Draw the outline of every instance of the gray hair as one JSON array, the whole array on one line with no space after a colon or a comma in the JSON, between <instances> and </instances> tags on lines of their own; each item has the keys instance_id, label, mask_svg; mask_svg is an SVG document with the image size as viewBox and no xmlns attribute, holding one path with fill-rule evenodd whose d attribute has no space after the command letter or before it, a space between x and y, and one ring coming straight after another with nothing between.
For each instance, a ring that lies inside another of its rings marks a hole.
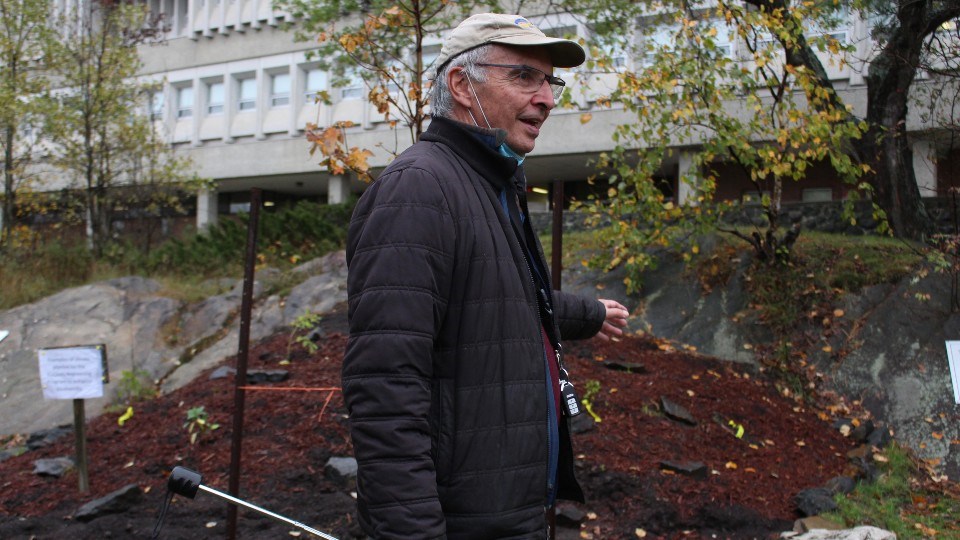
<instances>
[{"instance_id":1,"label":"gray hair","mask_svg":"<svg viewBox=\"0 0 960 540\"><path fill-rule=\"evenodd\" d=\"M491 48L491 44L485 44L457 55L439 69L430 91L430 98L431 112L433 116L449 117L453 109L454 100L447 84L447 76L450 70L457 67L462 68L469 79L478 82L485 82L486 76L483 70L477 64L484 62Z\"/></svg>"}]
</instances>

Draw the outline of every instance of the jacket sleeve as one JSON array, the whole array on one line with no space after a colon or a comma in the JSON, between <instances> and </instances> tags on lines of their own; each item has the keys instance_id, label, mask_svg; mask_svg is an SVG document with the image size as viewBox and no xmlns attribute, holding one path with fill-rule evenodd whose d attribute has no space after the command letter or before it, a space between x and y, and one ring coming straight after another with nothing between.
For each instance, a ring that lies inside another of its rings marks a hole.
<instances>
[{"instance_id":1,"label":"jacket sleeve","mask_svg":"<svg viewBox=\"0 0 960 540\"><path fill-rule=\"evenodd\" d=\"M553 294L557 310L557 319L562 339L568 340L585 339L593 337L600 331L606 315L606 308L602 303L595 299L555 290Z\"/></svg>"},{"instance_id":2,"label":"jacket sleeve","mask_svg":"<svg viewBox=\"0 0 960 540\"><path fill-rule=\"evenodd\" d=\"M437 180L423 171L406 169L380 178L359 201L349 230L347 256L350 336L342 367L342 391L350 415L351 435L358 464L357 495L361 523L371 537L378 539L444 538L445 524L438 496L429 425L433 344L443 318L452 269L455 232L453 221Z\"/></svg>"}]
</instances>

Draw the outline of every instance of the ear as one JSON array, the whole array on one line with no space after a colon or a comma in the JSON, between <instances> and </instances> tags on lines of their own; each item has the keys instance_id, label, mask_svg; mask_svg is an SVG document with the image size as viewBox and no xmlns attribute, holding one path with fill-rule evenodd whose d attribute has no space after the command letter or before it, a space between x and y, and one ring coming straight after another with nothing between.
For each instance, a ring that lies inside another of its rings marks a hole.
<instances>
[{"instance_id":1,"label":"ear","mask_svg":"<svg viewBox=\"0 0 960 540\"><path fill-rule=\"evenodd\" d=\"M472 109L475 98L468 79L463 69L458 68L447 71L447 84L454 102L462 108L469 110Z\"/></svg>"}]
</instances>

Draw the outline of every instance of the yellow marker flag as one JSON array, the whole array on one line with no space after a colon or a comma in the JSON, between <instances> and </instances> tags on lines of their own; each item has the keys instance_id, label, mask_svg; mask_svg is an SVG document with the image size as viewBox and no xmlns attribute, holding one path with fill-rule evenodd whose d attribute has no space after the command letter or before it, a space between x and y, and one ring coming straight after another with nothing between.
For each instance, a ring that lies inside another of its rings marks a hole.
<instances>
[{"instance_id":1,"label":"yellow marker flag","mask_svg":"<svg viewBox=\"0 0 960 540\"><path fill-rule=\"evenodd\" d=\"M126 412L118 418L118 425L123 426L126 421L133 417L134 413L133 406L127 408Z\"/></svg>"}]
</instances>

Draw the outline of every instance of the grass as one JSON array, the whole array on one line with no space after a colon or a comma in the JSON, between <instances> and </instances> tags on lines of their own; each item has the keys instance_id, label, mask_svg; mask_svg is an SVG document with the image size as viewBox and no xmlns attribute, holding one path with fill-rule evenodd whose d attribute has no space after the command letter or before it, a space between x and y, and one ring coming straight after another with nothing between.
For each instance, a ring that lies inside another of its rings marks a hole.
<instances>
[{"instance_id":1,"label":"grass","mask_svg":"<svg viewBox=\"0 0 960 540\"><path fill-rule=\"evenodd\" d=\"M837 495L838 510L824 517L847 526L870 525L894 532L899 539L924 538L960 538L960 500L946 493L924 486L921 480L925 473L908 451L893 444L882 455L886 462L879 462L880 476L874 483L862 483L851 495Z\"/></svg>"},{"instance_id":2,"label":"grass","mask_svg":"<svg viewBox=\"0 0 960 540\"><path fill-rule=\"evenodd\" d=\"M583 266L584 258L598 249L599 243L593 231L588 230L584 231L565 231L563 234L563 250L561 258L563 268L571 268ZM544 250L545 259L548 265L551 263L552 251L552 234L548 231L540 234L539 238Z\"/></svg>"},{"instance_id":3,"label":"grass","mask_svg":"<svg viewBox=\"0 0 960 540\"><path fill-rule=\"evenodd\" d=\"M109 244L104 250L104 256L96 258L86 248L82 239L73 242L55 239L44 239L37 232L27 235L27 243L7 246L0 257L0 311L32 302L67 288L121 276L140 275L159 280L163 295L191 303L225 291L225 285L215 278L242 278L247 233L245 217L239 219L224 218L212 230L169 240L148 253L141 252L131 244L120 241ZM262 214L257 265L259 269L267 266L285 270L299 263L343 247L352 204L330 205L302 201L288 208ZM262 276L267 294L285 294L304 277L282 272L276 275Z\"/></svg>"},{"instance_id":4,"label":"grass","mask_svg":"<svg viewBox=\"0 0 960 540\"><path fill-rule=\"evenodd\" d=\"M917 269L923 258L920 252L898 240L883 237L867 236L854 237L824 233L808 232L801 235L794 247L790 264L770 267L757 262L750 271L747 287L751 303L759 308L761 320L778 335L787 335L797 322L818 309L822 312L840 296L847 293L856 293L869 286L897 282ZM729 236L720 243L738 245L747 250L746 245Z\"/></svg>"}]
</instances>

